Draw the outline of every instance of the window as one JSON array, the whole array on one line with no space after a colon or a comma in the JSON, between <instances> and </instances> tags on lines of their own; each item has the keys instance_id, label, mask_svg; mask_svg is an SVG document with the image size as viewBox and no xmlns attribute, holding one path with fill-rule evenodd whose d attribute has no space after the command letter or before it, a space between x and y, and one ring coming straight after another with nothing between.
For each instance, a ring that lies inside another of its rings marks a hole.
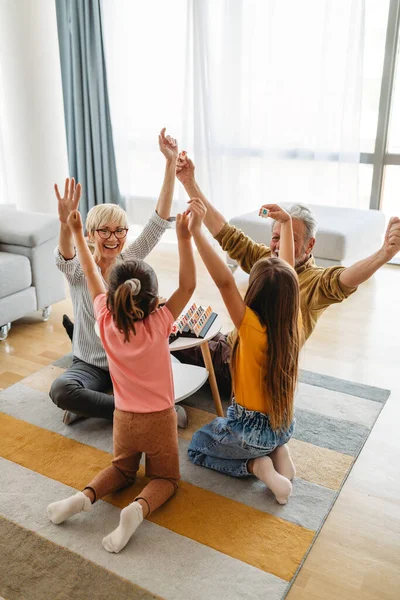
<instances>
[{"instance_id":1,"label":"window","mask_svg":"<svg viewBox=\"0 0 400 600\"><path fill-rule=\"evenodd\" d=\"M290 0L201 0L145 3L129 0L103 3L108 83L120 189L127 198L134 198L137 205L153 200L158 196L163 174L163 159L157 148L157 133L163 125L195 159L197 175L204 190L228 217L253 208L263 201L297 201L368 208L370 201L389 8L400 0L304 0L300 3ZM399 110L393 112L393 131L397 132L396 118L400 120L400 85L393 105L399 104ZM395 133L389 138L394 149L400 147L400 136ZM176 186L176 199L183 196L180 186Z\"/></svg>"}]
</instances>

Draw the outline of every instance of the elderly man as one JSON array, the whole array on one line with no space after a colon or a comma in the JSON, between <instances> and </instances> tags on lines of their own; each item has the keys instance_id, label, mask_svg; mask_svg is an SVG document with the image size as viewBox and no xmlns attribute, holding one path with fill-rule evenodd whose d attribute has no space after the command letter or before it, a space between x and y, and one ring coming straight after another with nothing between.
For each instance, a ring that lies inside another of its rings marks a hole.
<instances>
[{"instance_id":1,"label":"elderly man","mask_svg":"<svg viewBox=\"0 0 400 600\"><path fill-rule=\"evenodd\" d=\"M305 207L295 203L288 211L292 217L295 249L295 268L299 278L300 292L300 305L303 319L305 340L311 335L320 316L330 305L341 302L355 292L358 286L367 280L382 266L392 259L400 249L400 218L394 217L390 220L382 247L375 253L349 267L337 266L323 268L316 265L312 254L317 226L317 222L312 212ZM194 165L189 159L178 159L177 168L177 175L190 198L199 197L206 204L207 214L204 223L211 233L232 259L236 260L245 272L249 273L253 266L259 259L279 255L279 248L281 223L277 222L273 223L272 236L270 247L253 241L241 231L228 223L219 211L208 202L195 180ZM229 364L231 349L232 333L228 335L220 334L210 342L210 349L220 392L230 395L231 383ZM173 353L182 362L202 365L201 353L196 348Z\"/></svg>"}]
</instances>

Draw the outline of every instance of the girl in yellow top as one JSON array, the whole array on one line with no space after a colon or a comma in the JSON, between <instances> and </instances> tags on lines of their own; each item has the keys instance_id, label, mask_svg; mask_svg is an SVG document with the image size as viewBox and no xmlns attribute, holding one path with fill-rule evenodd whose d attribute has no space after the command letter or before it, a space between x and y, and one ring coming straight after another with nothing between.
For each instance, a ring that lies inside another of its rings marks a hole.
<instances>
[{"instance_id":1,"label":"girl in yellow top","mask_svg":"<svg viewBox=\"0 0 400 600\"><path fill-rule=\"evenodd\" d=\"M200 199L194 197L189 203L190 220L189 227L199 252L210 274L218 288L238 333L232 352L231 364L234 398L225 418L220 417L203 427L194 434L188 450L189 458L194 464L204 466L237 477L245 477L253 474L268 486L280 504L286 504L292 490L291 480L296 472L286 444L293 434L294 422L294 396L298 373L298 359L300 343L299 310L299 289L297 276L294 270L294 248L291 216L277 205L266 205L270 216L282 223L279 253L279 258L269 258L258 261L251 270L248 289L243 301L230 270L214 250L202 232L202 223L206 210Z\"/></svg>"}]
</instances>

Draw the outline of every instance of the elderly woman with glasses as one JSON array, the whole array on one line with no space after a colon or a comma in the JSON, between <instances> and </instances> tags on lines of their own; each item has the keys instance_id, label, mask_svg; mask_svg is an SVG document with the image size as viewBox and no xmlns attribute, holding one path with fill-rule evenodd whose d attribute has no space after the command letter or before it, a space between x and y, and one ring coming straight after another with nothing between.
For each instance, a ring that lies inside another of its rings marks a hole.
<instances>
[{"instance_id":1,"label":"elderly woman with glasses","mask_svg":"<svg viewBox=\"0 0 400 600\"><path fill-rule=\"evenodd\" d=\"M67 224L69 214L78 207L81 194L81 184L75 185L74 179L66 179L63 198L55 184L55 191L58 201L60 228L59 244L55 251L56 266L63 272L69 284L74 313L74 327L72 343L73 357L72 366L53 382L50 391L50 397L57 406L65 411L63 420L66 425L82 417L97 417L113 420L114 398L109 393L112 389L106 354L99 338L95 332L95 319L93 305L82 268L77 257L73 241L73 236ZM125 242L128 231L127 213L119 206L109 203L98 205L92 208L87 215L86 226L89 241L93 246L94 260L106 284L108 271L118 256L125 260L134 259L144 259L156 245L165 231L170 225L170 213L173 195L178 148L175 139L165 135L165 128L159 134L159 147L166 159L165 175L156 210L138 238L124 249Z\"/></svg>"}]
</instances>

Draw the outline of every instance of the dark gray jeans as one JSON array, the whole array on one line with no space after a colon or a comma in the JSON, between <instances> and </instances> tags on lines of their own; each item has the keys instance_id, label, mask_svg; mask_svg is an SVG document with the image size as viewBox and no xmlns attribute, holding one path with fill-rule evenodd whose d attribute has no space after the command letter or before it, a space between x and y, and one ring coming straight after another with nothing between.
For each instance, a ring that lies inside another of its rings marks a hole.
<instances>
[{"instance_id":1,"label":"dark gray jeans","mask_svg":"<svg viewBox=\"0 0 400 600\"><path fill-rule=\"evenodd\" d=\"M55 405L64 410L67 410L84 417L97 417L106 419L112 421L114 410L114 397L105 392L112 390L112 382L108 371L86 363L78 358L74 357L72 366L53 382L49 395Z\"/></svg>"}]
</instances>

